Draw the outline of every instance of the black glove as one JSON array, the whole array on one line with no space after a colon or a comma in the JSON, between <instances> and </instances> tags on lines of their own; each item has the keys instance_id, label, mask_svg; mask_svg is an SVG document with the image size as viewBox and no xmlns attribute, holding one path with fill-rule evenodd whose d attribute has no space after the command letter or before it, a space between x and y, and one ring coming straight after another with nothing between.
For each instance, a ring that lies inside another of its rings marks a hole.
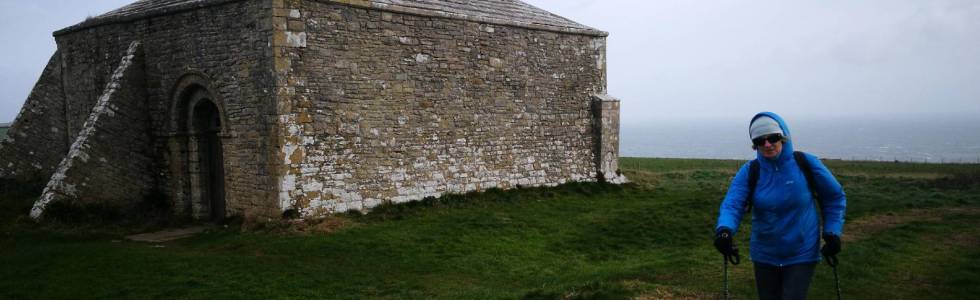
<instances>
[{"instance_id":1,"label":"black glove","mask_svg":"<svg viewBox=\"0 0 980 300\"><path fill-rule=\"evenodd\" d=\"M841 241L839 236L833 234L825 233L823 236L825 243L822 249L821 248L821 253L826 257L831 257L835 256L840 252L841 248Z\"/></svg>"},{"instance_id":2,"label":"black glove","mask_svg":"<svg viewBox=\"0 0 980 300\"><path fill-rule=\"evenodd\" d=\"M714 243L714 245L719 252L725 256L730 256L737 255L737 250L733 244L733 240L731 231L726 228L719 231L716 236Z\"/></svg>"}]
</instances>

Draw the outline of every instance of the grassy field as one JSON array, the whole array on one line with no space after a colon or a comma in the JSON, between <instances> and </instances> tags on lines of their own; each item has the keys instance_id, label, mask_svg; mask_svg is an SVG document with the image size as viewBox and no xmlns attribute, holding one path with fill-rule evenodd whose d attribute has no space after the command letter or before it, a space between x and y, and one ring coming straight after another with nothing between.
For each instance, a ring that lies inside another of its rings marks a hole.
<instances>
[{"instance_id":1,"label":"grassy field","mask_svg":"<svg viewBox=\"0 0 980 300\"><path fill-rule=\"evenodd\" d=\"M9 128L6 128L0 127L0 140L1 140L6 137L6 134Z\"/></svg>"},{"instance_id":2,"label":"grassy field","mask_svg":"<svg viewBox=\"0 0 980 300\"><path fill-rule=\"evenodd\" d=\"M569 184L554 188L535 188L446 197L403 205L383 206L368 215L346 214L303 225L282 222L242 231L239 223L216 227L193 238L160 244L128 242L121 237L149 226L54 224L35 225L24 217L34 198L28 193L6 190L0 202L0 299L39 298L241 298L522 299L655 299L718 298L722 288L722 260L710 244L719 203L740 161L624 158L621 166L633 183L622 186L599 184ZM856 299L971 299L980 293L980 205L980 165L940 165L828 161L829 166L845 187L849 203L840 271L844 297ZM737 299L755 298L750 262L731 268L731 290ZM830 299L835 294L831 269L821 264L809 293L812 299ZM747 251L747 234L740 234L738 243Z\"/></svg>"}]
</instances>

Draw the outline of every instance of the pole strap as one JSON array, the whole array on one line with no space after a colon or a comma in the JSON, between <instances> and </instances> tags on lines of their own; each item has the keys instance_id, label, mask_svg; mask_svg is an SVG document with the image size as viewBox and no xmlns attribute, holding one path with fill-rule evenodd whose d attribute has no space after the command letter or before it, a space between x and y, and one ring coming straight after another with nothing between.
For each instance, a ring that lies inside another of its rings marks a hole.
<instances>
[{"instance_id":1,"label":"pole strap","mask_svg":"<svg viewBox=\"0 0 980 300\"><path fill-rule=\"evenodd\" d=\"M824 257L827 264L835 269L839 262L838 259L835 254L831 256L825 255Z\"/></svg>"}]
</instances>

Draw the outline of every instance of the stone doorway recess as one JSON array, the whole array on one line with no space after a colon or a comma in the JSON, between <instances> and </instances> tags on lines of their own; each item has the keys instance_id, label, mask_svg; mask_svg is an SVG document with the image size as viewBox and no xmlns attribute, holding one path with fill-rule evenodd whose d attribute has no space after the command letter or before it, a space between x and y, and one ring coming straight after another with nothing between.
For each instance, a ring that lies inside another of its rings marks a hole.
<instances>
[{"instance_id":1,"label":"stone doorway recess","mask_svg":"<svg viewBox=\"0 0 980 300\"><path fill-rule=\"evenodd\" d=\"M218 108L210 99L201 98L191 102L196 103L193 109L191 117L193 121L191 139L195 140L196 156L190 159L191 165L189 169L197 175L199 184L196 190L198 201L196 216L200 219L207 219L213 221L220 221L225 217L224 166L222 143L220 136L221 130L221 120Z\"/></svg>"},{"instance_id":2,"label":"stone doorway recess","mask_svg":"<svg viewBox=\"0 0 980 300\"><path fill-rule=\"evenodd\" d=\"M224 150L227 139L227 121L224 117L223 103L209 87L210 80L200 74L192 73L182 77L174 87L173 98L171 132L168 138L170 174L169 184L172 191L175 213L188 216L196 220L213 221L221 221L228 213L228 205L226 197L226 175Z\"/></svg>"}]
</instances>

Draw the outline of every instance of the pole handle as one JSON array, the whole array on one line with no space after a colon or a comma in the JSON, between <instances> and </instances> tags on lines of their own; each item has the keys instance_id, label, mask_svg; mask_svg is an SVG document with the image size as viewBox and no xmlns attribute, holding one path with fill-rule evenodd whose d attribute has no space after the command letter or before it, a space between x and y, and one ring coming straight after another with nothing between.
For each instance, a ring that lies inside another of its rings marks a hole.
<instances>
[{"instance_id":1,"label":"pole handle","mask_svg":"<svg viewBox=\"0 0 980 300\"><path fill-rule=\"evenodd\" d=\"M828 256L824 256L825 260L828 265L832 267L836 267L837 266L839 262L837 257L835 256L837 255L826 255Z\"/></svg>"}]
</instances>

